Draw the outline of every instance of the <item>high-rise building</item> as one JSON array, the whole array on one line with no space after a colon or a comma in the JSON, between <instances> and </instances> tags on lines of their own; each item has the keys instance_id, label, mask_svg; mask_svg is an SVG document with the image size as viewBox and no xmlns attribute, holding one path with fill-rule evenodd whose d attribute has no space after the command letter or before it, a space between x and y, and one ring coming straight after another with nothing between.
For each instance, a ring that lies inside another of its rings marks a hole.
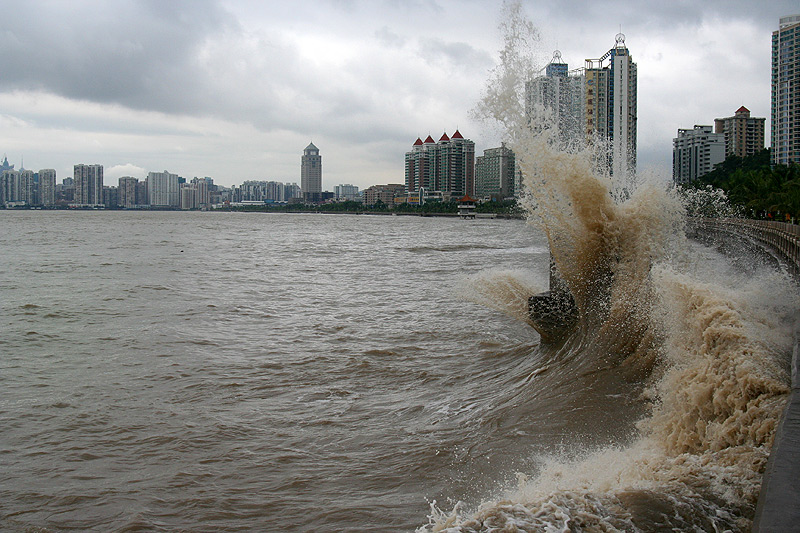
<instances>
[{"instance_id":1,"label":"high-rise building","mask_svg":"<svg viewBox=\"0 0 800 533\"><path fill-rule=\"evenodd\" d=\"M563 63L560 51L555 51L553 58L544 70L544 74L526 82L525 89L526 114L530 121L542 121L542 124L532 124L533 127L554 127L558 130L556 138L563 144L579 143L583 146L584 140L583 130L586 100L585 99L585 76L578 71L569 72L567 63Z\"/></svg>"},{"instance_id":2,"label":"high-rise building","mask_svg":"<svg viewBox=\"0 0 800 533\"><path fill-rule=\"evenodd\" d=\"M309 199L315 199L314 195L322 192L322 157L319 153L319 149L312 142L304 149L304 153L301 159L301 188L304 198Z\"/></svg>"},{"instance_id":3,"label":"high-rise building","mask_svg":"<svg viewBox=\"0 0 800 533\"><path fill-rule=\"evenodd\" d=\"M137 206L137 185L139 181L137 178L127 176L119 178L118 187L118 201L120 207L131 209Z\"/></svg>"},{"instance_id":4,"label":"high-rise building","mask_svg":"<svg viewBox=\"0 0 800 533\"><path fill-rule=\"evenodd\" d=\"M104 201L104 205L108 208L114 208L119 206L119 191L118 187L114 186L104 186L103 189Z\"/></svg>"},{"instance_id":5,"label":"high-rise building","mask_svg":"<svg viewBox=\"0 0 800 533\"><path fill-rule=\"evenodd\" d=\"M800 15L792 15L779 18L779 29L772 33L771 113L771 158L773 164L781 164L800 163L800 46Z\"/></svg>"},{"instance_id":6,"label":"high-rise building","mask_svg":"<svg viewBox=\"0 0 800 533\"><path fill-rule=\"evenodd\" d=\"M19 174L19 202L25 205L36 205L35 190L35 176L33 171L21 168Z\"/></svg>"},{"instance_id":7,"label":"high-rise building","mask_svg":"<svg viewBox=\"0 0 800 533\"><path fill-rule=\"evenodd\" d=\"M735 156L742 157L752 155L764 149L765 125L765 118L750 117L750 111L742 105L732 117L720 118L715 119L715 133L724 134L725 157Z\"/></svg>"},{"instance_id":8,"label":"high-rise building","mask_svg":"<svg viewBox=\"0 0 800 533\"><path fill-rule=\"evenodd\" d=\"M491 197L502 199L514 196L515 192L515 153L503 143L501 147L485 149L483 156L476 157L475 166L475 196L480 199Z\"/></svg>"},{"instance_id":9,"label":"high-rise building","mask_svg":"<svg viewBox=\"0 0 800 533\"><path fill-rule=\"evenodd\" d=\"M39 201L38 203L44 206L51 206L55 205L56 195L55 197L56 185L56 169L42 169L38 172L39 176Z\"/></svg>"},{"instance_id":10,"label":"high-rise building","mask_svg":"<svg viewBox=\"0 0 800 533\"><path fill-rule=\"evenodd\" d=\"M615 176L626 177L634 174L636 169L637 147L637 66L625 44L625 36L621 33L616 36L616 45L598 59L587 59L585 67L586 99L585 132L589 138L598 137L600 141L608 143L608 171Z\"/></svg>"},{"instance_id":11,"label":"high-rise building","mask_svg":"<svg viewBox=\"0 0 800 533\"><path fill-rule=\"evenodd\" d=\"M73 202L78 205L99 205L103 204L103 165L91 165L79 164L74 166L74 171L73 176L75 187L74 199Z\"/></svg>"},{"instance_id":12,"label":"high-rise building","mask_svg":"<svg viewBox=\"0 0 800 533\"><path fill-rule=\"evenodd\" d=\"M148 191L147 180L143 180L136 183L136 205L145 206L149 205L149 199Z\"/></svg>"},{"instance_id":13,"label":"high-rise building","mask_svg":"<svg viewBox=\"0 0 800 533\"><path fill-rule=\"evenodd\" d=\"M405 154L405 184L408 194L421 191L437 191L449 196L474 195L475 179L475 153L474 142L464 138L457 129L451 138L445 132L436 143L430 135L424 142L419 138L414 143L411 151Z\"/></svg>"},{"instance_id":14,"label":"high-rise building","mask_svg":"<svg viewBox=\"0 0 800 533\"><path fill-rule=\"evenodd\" d=\"M710 125L695 125L693 129L679 129L677 137L673 139L673 180L676 185L685 184L695 180L713 170L715 165L725 160L725 135L721 133L715 133Z\"/></svg>"},{"instance_id":15,"label":"high-rise building","mask_svg":"<svg viewBox=\"0 0 800 533\"><path fill-rule=\"evenodd\" d=\"M430 134L424 142L419 138L413 143L412 150L405 153L405 181L406 189L409 194L416 193L422 189L427 191L434 190L434 182L435 154L436 144Z\"/></svg>"},{"instance_id":16,"label":"high-rise building","mask_svg":"<svg viewBox=\"0 0 800 533\"><path fill-rule=\"evenodd\" d=\"M180 207L180 189L179 176L176 174L172 174L165 170L162 172L149 172L147 179L148 202L151 207Z\"/></svg>"},{"instance_id":17,"label":"high-rise building","mask_svg":"<svg viewBox=\"0 0 800 533\"><path fill-rule=\"evenodd\" d=\"M13 164L10 169L3 170L0 179L0 204L7 205L14 203L19 202L19 190L20 182L19 171L13 169Z\"/></svg>"}]
</instances>

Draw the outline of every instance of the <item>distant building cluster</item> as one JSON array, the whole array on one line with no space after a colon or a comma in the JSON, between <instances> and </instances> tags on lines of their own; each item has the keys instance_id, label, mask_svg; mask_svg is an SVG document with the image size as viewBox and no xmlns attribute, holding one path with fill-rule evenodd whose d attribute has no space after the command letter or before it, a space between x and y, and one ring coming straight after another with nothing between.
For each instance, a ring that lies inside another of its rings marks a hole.
<instances>
[{"instance_id":1,"label":"distant building cluster","mask_svg":"<svg viewBox=\"0 0 800 533\"><path fill-rule=\"evenodd\" d=\"M423 204L434 201L475 201L500 200L520 196L522 177L513 151L505 145L486 149L476 157L475 143L456 130L451 136L417 138L404 158L404 183L374 185L362 191L352 184L335 185L333 192L323 191L322 156L312 141L303 151L300 163L300 184L251 180L231 188L216 186L210 177L186 179L169 172L149 172L145 181L132 177L120 177L117 186L104 185L103 165L75 164L73 175L57 183L55 169L28 170L14 168L5 157L0 166L0 207L104 207L134 209L208 209L215 206L283 203L362 202L366 205ZM613 47L597 59L586 59L583 68L570 70L558 50L543 70L525 83L525 112L532 130L550 130L552 140L567 149L579 149L589 145L607 147L597 162L610 176L632 176L637 165L637 67L620 32ZM688 183L712 171L715 166L731 156L746 157L765 149L765 118L753 117L743 105L732 116L714 119L714 124L679 129L673 141L673 179L676 184ZM800 55L797 51L800 40L800 14L780 18L779 29L772 33L771 143L773 164L800 163Z\"/></svg>"},{"instance_id":2,"label":"distant building cluster","mask_svg":"<svg viewBox=\"0 0 800 533\"><path fill-rule=\"evenodd\" d=\"M222 206L280 204L302 202L315 203L326 201L363 201L358 187L351 184L336 185L334 193L322 191L322 167L319 149L311 143L304 151L301 162L301 185L272 181L246 180L240 186L228 187L217 186L211 177L187 179L169 171L149 172L145 180L127 176L119 178L117 186L104 185L104 165L74 164L72 177L64 178L61 183L56 183L56 170L44 168L38 172L21 169L17 171L5 156L0 166L0 207L61 207L84 208L159 209L201 210Z\"/></svg>"},{"instance_id":3,"label":"distant building cluster","mask_svg":"<svg viewBox=\"0 0 800 533\"><path fill-rule=\"evenodd\" d=\"M713 128L709 125L696 125L691 129L679 129L677 136L673 140L673 181L677 184L685 184L695 180L714 170L715 166L729 157L747 157L765 149L765 117L752 117L749 109L742 105L733 116L715 119ZM800 162L800 54L797 50L800 43L800 14L779 18L779 29L772 33L771 116L771 127L770 136L772 164L786 165Z\"/></svg>"},{"instance_id":4,"label":"distant building cluster","mask_svg":"<svg viewBox=\"0 0 800 533\"><path fill-rule=\"evenodd\" d=\"M241 186L230 188L216 186L211 177L195 178L188 181L176 174L168 172L149 172L145 180L127 176L119 178L117 186L104 185L104 166L96 164L92 165L79 164L74 166L72 177L64 178L61 183L56 183L56 171L52 169L43 169L37 172L22 169L16 170L5 157L0 167L0 207L34 207L111 208L134 209L208 209L216 205L227 205L239 203L287 203L302 197L299 185L269 181L245 181Z\"/></svg>"},{"instance_id":5,"label":"distant building cluster","mask_svg":"<svg viewBox=\"0 0 800 533\"><path fill-rule=\"evenodd\" d=\"M765 148L765 118L751 117L750 111L742 105L733 116L715 119L713 130L711 125L695 125L693 129L679 129L677 137L673 139L673 182L679 185L689 183L714 170L715 166L731 156L744 157L756 154Z\"/></svg>"}]
</instances>

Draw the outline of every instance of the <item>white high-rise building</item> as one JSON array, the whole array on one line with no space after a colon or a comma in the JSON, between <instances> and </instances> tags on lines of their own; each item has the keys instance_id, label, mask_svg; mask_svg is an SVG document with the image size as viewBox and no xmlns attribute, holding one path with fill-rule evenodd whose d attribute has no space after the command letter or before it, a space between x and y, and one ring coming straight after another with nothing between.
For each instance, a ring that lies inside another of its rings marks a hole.
<instances>
[{"instance_id":1,"label":"white high-rise building","mask_svg":"<svg viewBox=\"0 0 800 533\"><path fill-rule=\"evenodd\" d=\"M771 158L773 164L787 165L793 163L800 163L800 46L800 15L791 15L779 18L779 29L772 33L771 113Z\"/></svg>"},{"instance_id":2,"label":"white high-rise building","mask_svg":"<svg viewBox=\"0 0 800 533\"><path fill-rule=\"evenodd\" d=\"M673 139L673 180L676 185L689 183L712 171L715 165L725 160L725 135L721 133L715 133L711 125L695 125L693 129L679 129L677 137Z\"/></svg>"},{"instance_id":3,"label":"white high-rise building","mask_svg":"<svg viewBox=\"0 0 800 533\"><path fill-rule=\"evenodd\" d=\"M165 170L162 172L149 172L147 179L147 188L150 207L180 207L180 199L179 176L176 174L172 174Z\"/></svg>"}]
</instances>

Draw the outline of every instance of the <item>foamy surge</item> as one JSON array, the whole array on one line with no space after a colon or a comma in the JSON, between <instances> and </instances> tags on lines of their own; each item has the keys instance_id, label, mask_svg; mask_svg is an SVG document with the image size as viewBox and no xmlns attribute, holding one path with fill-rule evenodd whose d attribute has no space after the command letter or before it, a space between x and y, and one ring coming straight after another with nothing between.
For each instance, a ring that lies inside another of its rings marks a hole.
<instances>
[{"instance_id":1,"label":"foamy surge","mask_svg":"<svg viewBox=\"0 0 800 533\"><path fill-rule=\"evenodd\" d=\"M522 475L519 487L499 500L486 503L470 515L463 515L460 507L447 514L434 506L428 531L575 531L651 531L665 529L715 531L746 531L750 527L761 479L778 420L788 392L786 372L780 363L790 342L789 330L780 320L790 309L792 297L779 296L767 307L763 291L794 292L777 278L753 281L737 290L697 280L664 266L654 269L652 286L661 305L656 315L665 330L658 376L648 392L656 402L651 416L639 422L640 437L630 446L609 448L575 458L543 457L541 471L530 479Z\"/></svg>"},{"instance_id":2,"label":"foamy surge","mask_svg":"<svg viewBox=\"0 0 800 533\"><path fill-rule=\"evenodd\" d=\"M520 487L468 514L458 507L447 513L432 505L431 522L423 531L648 531L659 530L746 531L750 526L765 464L788 389L788 374L779 362L787 358L792 340L784 319L797 296L786 280L770 276L728 288L703 263L693 262L683 231L684 210L677 197L664 186L639 182L629 175L616 182L598 164L598 144L590 150L561 145L544 109L529 123L521 104L521 85L530 72L518 68L526 54L514 47L529 40L520 35L528 27L512 10L503 61L490 82L482 110L505 125L526 180L529 219L546 232L556 266L575 299L580 315L580 325L560 355L597 360L631 378L631 388L641 388L652 403L651 414L638 424L639 435L630 446L615 446L598 451L542 458L540 471L521 478ZM499 301L523 301L517 294L525 284L506 277L502 283L485 282L486 287L512 287L512 298L500 290Z\"/></svg>"}]
</instances>

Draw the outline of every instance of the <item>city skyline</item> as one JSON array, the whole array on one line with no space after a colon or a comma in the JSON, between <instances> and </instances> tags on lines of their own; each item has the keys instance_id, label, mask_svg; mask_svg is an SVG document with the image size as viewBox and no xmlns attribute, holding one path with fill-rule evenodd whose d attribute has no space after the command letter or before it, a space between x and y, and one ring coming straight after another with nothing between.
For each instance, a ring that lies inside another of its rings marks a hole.
<instances>
[{"instance_id":1,"label":"city skyline","mask_svg":"<svg viewBox=\"0 0 800 533\"><path fill-rule=\"evenodd\" d=\"M502 136L490 125L480 123L470 116L502 47L502 3L418 2L414 3L319 2L284 6L277 3L219 2L210 1L177 4L79 2L71 5L7 2L0 45L8 60L0 86L0 148L19 169L24 158L26 168L55 168L59 177L67 177L77 162L103 163L109 182L128 175L142 179L150 172L167 168L187 178L209 176L225 187L247 180L300 181L296 160L310 140L324 148L326 163L323 190L345 182L359 186L403 182L403 153L419 134L436 137L459 130L476 143L476 152L501 145ZM535 50L537 66L543 69L557 48L567 63L577 66L614 45L614 35L621 30L639 68L638 169L658 171L666 180L671 176L672 139L678 127L705 123L745 104L755 116L770 117L770 40L780 17L797 12L794 2L712 2L690 5L681 2L653 7L626 1L600 5L523 2L522 9L542 33ZM85 31L74 33L72 23L80 18Z\"/></svg>"}]
</instances>

